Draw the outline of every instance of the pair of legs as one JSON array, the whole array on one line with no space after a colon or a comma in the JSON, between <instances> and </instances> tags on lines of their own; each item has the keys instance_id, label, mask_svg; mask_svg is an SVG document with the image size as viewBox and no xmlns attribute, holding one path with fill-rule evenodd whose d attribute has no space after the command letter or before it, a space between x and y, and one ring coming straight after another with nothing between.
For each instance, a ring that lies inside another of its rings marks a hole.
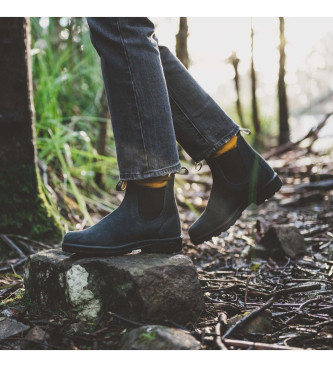
<instances>
[{"instance_id":1,"label":"pair of legs","mask_svg":"<svg viewBox=\"0 0 333 367\"><path fill-rule=\"evenodd\" d=\"M166 47L160 46L154 32L154 24L147 18L88 18L92 41L101 59L102 71L111 115L121 181L127 181L126 193L121 206L92 227L82 231L66 233L62 246L65 251L96 255L122 254L137 249L148 252L167 252L180 251L182 247L180 222L173 189L173 175L181 169L176 143L176 139L196 163L205 159L212 171L213 181L212 191L205 211L189 230L190 237L193 243L200 243L228 229L251 202L259 204L273 195L281 186L281 181L260 155L247 144L240 134L240 129L198 84L181 63Z\"/></svg>"},{"instance_id":2,"label":"pair of legs","mask_svg":"<svg viewBox=\"0 0 333 367\"><path fill-rule=\"evenodd\" d=\"M197 162L209 157L236 134L240 129L198 84L182 64L170 51L167 47L159 46L154 31L154 24L147 18L88 18L92 42L100 56L103 76L107 94L117 152L117 156L121 180L139 180L179 171L180 167L176 143L176 139L189 155Z\"/></svg>"}]
</instances>

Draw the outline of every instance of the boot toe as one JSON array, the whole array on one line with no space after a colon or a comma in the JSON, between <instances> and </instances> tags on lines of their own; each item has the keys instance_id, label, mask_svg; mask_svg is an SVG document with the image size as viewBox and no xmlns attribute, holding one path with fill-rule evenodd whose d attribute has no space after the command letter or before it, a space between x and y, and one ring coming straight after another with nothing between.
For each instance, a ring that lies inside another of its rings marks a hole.
<instances>
[{"instance_id":1,"label":"boot toe","mask_svg":"<svg viewBox=\"0 0 333 367\"><path fill-rule=\"evenodd\" d=\"M63 243L70 244L84 244L84 237L82 234L83 231L73 231L66 233L66 234L63 239Z\"/></svg>"}]
</instances>

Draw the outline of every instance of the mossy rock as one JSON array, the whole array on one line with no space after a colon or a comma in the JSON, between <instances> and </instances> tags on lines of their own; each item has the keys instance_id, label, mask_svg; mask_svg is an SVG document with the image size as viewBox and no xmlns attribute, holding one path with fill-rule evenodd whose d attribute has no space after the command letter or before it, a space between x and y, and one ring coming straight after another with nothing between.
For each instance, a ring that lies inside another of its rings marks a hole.
<instances>
[{"instance_id":1,"label":"mossy rock","mask_svg":"<svg viewBox=\"0 0 333 367\"><path fill-rule=\"evenodd\" d=\"M121 349L126 350L196 350L200 349L200 342L196 340L193 336L179 329L156 325L146 325L130 331L123 335L121 342Z\"/></svg>"}]
</instances>

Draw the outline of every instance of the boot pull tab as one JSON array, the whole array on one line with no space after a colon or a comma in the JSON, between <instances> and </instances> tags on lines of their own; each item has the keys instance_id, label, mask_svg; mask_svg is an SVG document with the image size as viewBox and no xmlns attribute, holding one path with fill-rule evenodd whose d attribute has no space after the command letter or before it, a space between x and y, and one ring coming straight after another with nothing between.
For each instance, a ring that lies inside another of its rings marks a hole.
<instances>
[{"instance_id":1,"label":"boot pull tab","mask_svg":"<svg viewBox=\"0 0 333 367\"><path fill-rule=\"evenodd\" d=\"M246 128L240 128L240 131L244 132L246 135L250 135L251 134L251 130Z\"/></svg>"},{"instance_id":2,"label":"boot pull tab","mask_svg":"<svg viewBox=\"0 0 333 367\"><path fill-rule=\"evenodd\" d=\"M201 160L199 163L198 161L195 165L195 169L197 172L200 171L203 165L203 163Z\"/></svg>"},{"instance_id":3,"label":"boot pull tab","mask_svg":"<svg viewBox=\"0 0 333 367\"><path fill-rule=\"evenodd\" d=\"M180 169L175 172L174 173L174 174L187 175L189 174L189 172L187 168L185 167L181 167Z\"/></svg>"},{"instance_id":4,"label":"boot pull tab","mask_svg":"<svg viewBox=\"0 0 333 367\"><path fill-rule=\"evenodd\" d=\"M124 191L126 189L127 185L127 181L121 180L119 181L118 182L116 186L116 190L119 191Z\"/></svg>"}]
</instances>

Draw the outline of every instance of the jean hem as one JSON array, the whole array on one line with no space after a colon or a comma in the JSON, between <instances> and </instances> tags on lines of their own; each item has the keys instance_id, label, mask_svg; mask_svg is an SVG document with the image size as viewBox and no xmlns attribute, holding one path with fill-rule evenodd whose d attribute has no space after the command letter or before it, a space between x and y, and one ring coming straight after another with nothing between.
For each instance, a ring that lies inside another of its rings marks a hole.
<instances>
[{"instance_id":1,"label":"jean hem","mask_svg":"<svg viewBox=\"0 0 333 367\"><path fill-rule=\"evenodd\" d=\"M225 144L234 136L240 131L240 127L236 124L231 131L226 135L221 138L212 146L205 150L195 157L193 157L193 159L196 163L208 158L217 151Z\"/></svg>"},{"instance_id":2,"label":"jean hem","mask_svg":"<svg viewBox=\"0 0 333 367\"><path fill-rule=\"evenodd\" d=\"M162 176L170 173L174 173L180 170L181 166L180 162L177 162L176 164L166 167L154 170L138 173L120 173L120 180L139 180L156 177Z\"/></svg>"}]
</instances>

